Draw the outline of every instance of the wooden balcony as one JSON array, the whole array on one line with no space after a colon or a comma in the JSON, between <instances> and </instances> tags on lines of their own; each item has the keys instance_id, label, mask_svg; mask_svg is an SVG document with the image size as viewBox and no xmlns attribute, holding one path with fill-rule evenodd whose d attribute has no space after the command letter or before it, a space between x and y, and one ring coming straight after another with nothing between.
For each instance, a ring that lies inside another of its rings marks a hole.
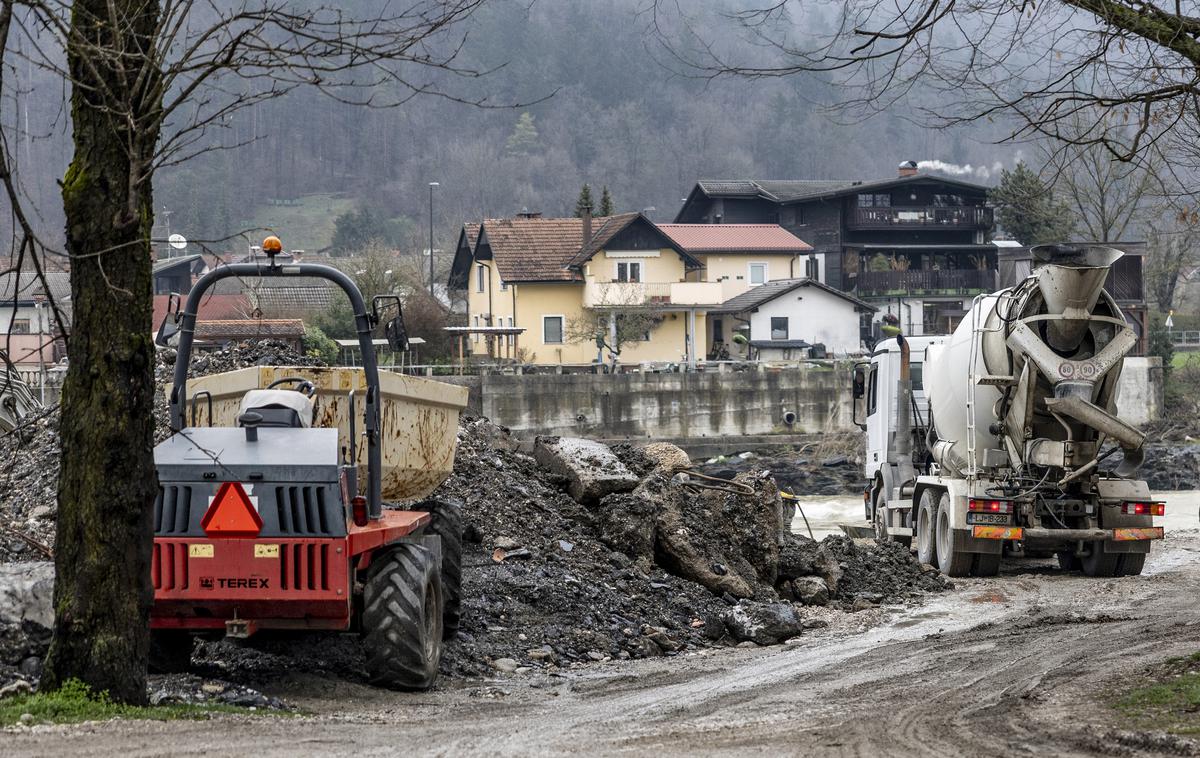
<instances>
[{"instance_id":1,"label":"wooden balcony","mask_svg":"<svg viewBox=\"0 0 1200 758\"><path fill-rule=\"evenodd\" d=\"M853 208L847 223L848 228L854 230L864 230L906 228L975 230L989 228L993 223L993 209L980 206L921 206L911 207Z\"/></svg>"},{"instance_id":2,"label":"wooden balcony","mask_svg":"<svg viewBox=\"0 0 1200 758\"><path fill-rule=\"evenodd\" d=\"M854 291L859 297L947 296L960 295L974 295L983 292L993 292L996 288L996 272L991 270L969 269L953 269L949 270L867 271L858 274Z\"/></svg>"}]
</instances>

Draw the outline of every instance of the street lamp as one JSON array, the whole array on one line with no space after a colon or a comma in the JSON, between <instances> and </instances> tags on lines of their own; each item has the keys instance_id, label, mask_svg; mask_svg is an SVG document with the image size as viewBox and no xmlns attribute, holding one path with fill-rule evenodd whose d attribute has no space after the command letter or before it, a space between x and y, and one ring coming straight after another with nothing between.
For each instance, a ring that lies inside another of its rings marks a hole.
<instances>
[{"instance_id":1,"label":"street lamp","mask_svg":"<svg viewBox=\"0 0 1200 758\"><path fill-rule=\"evenodd\" d=\"M431 297L435 297L434 290L434 240L433 217L433 202L434 188L441 185L437 182L429 182L429 234L430 280L429 289Z\"/></svg>"}]
</instances>

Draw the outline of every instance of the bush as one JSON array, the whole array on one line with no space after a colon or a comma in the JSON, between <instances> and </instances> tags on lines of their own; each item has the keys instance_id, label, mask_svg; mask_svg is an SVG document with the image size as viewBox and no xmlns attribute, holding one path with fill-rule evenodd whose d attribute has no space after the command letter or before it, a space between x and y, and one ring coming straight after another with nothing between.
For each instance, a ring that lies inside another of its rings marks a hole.
<instances>
[{"instance_id":1,"label":"bush","mask_svg":"<svg viewBox=\"0 0 1200 758\"><path fill-rule=\"evenodd\" d=\"M306 356L319 359L328 364L332 365L336 363L339 357L340 349L337 343L329 337L318 326L306 324L304 336L302 342L303 351Z\"/></svg>"}]
</instances>

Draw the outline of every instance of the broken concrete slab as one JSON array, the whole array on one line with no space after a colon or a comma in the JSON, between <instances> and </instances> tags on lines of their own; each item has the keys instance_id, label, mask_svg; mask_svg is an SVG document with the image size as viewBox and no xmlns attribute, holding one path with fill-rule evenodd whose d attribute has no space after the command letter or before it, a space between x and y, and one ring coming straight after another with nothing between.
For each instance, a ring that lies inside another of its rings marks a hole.
<instances>
[{"instance_id":1,"label":"broken concrete slab","mask_svg":"<svg viewBox=\"0 0 1200 758\"><path fill-rule=\"evenodd\" d=\"M566 477L568 481L568 493L579 503L594 504L607 495L632 491L640 481L617 457L608 446L596 441L579 438L538 436L534 445L534 457L541 466L552 473Z\"/></svg>"},{"instance_id":2,"label":"broken concrete slab","mask_svg":"<svg viewBox=\"0 0 1200 758\"><path fill-rule=\"evenodd\" d=\"M772 645L802 634L803 622L792 605L785 603L764 604L760 603L741 603L731 608L725 617L725 624L731 636L738 640L751 641L759 645Z\"/></svg>"},{"instance_id":3,"label":"broken concrete slab","mask_svg":"<svg viewBox=\"0 0 1200 758\"><path fill-rule=\"evenodd\" d=\"M54 567L52 562L28 562L26 563L0 564L0 624L12 624L19 625L25 622L31 622L45 628L53 626L53 605Z\"/></svg>"}]
</instances>

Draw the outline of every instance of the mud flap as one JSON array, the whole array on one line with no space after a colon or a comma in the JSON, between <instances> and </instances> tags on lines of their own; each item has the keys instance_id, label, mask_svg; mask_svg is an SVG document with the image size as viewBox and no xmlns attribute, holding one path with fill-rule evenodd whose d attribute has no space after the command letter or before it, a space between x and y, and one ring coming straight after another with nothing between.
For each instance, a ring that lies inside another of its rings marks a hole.
<instances>
[{"instance_id":1,"label":"mud flap","mask_svg":"<svg viewBox=\"0 0 1200 758\"><path fill-rule=\"evenodd\" d=\"M954 530L959 536L964 552L983 554L1001 554L1005 540L978 538L974 537L971 529L964 530Z\"/></svg>"}]
</instances>

